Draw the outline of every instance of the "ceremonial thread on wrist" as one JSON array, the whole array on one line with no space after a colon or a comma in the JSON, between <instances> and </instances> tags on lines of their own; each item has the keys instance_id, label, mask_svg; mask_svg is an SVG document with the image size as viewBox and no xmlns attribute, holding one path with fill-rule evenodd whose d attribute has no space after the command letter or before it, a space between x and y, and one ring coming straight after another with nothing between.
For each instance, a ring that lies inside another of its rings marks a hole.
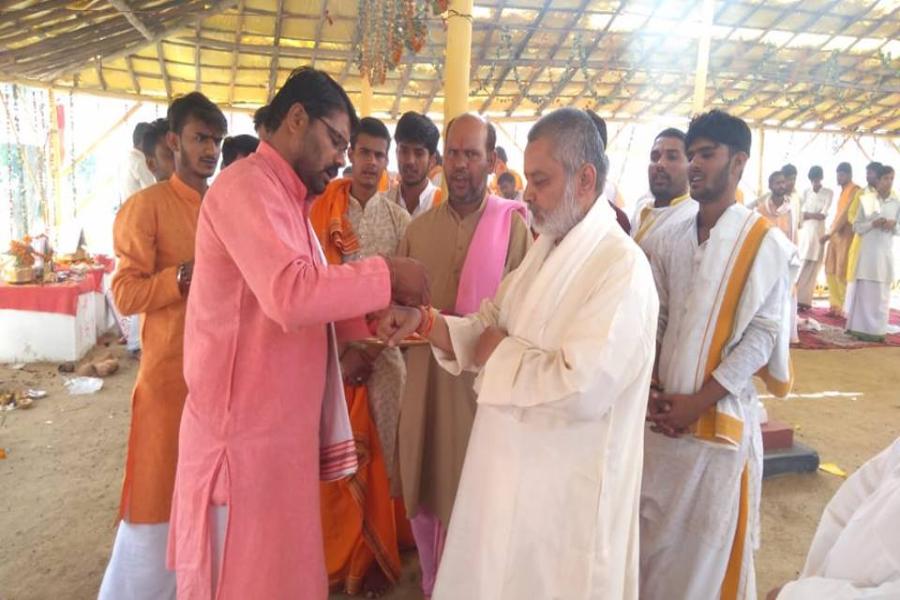
<instances>
[{"instance_id":1,"label":"ceremonial thread on wrist","mask_svg":"<svg viewBox=\"0 0 900 600\"><path fill-rule=\"evenodd\" d=\"M417 332L422 337L427 338L431 333L435 323L435 314L430 306L423 306L419 307L422 319Z\"/></svg>"}]
</instances>

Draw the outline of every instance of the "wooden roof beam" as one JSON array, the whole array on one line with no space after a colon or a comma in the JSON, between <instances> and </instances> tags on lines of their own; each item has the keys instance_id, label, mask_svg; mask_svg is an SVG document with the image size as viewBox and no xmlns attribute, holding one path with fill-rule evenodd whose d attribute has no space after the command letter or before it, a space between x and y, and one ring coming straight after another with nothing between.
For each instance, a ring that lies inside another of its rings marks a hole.
<instances>
[{"instance_id":1,"label":"wooden roof beam","mask_svg":"<svg viewBox=\"0 0 900 600\"><path fill-rule=\"evenodd\" d=\"M313 53L311 60L311 66L315 67L319 48L322 40L323 27L327 17L327 6L328 0L320 0L320 9L317 23L315 33Z\"/></svg>"},{"instance_id":2,"label":"wooden roof beam","mask_svg":"<svg viewBox=\"0 0 900 600\"><path fill-rule=\"evenodd\" d=\"M108 0L109 4L113 6L137 31L143 35L146 40L151 41L155 38L155 34L138 16L126 0Z\"/></svg>"},{"instance_id":3,"label":"wooden roof beam","mask_svg":"<svg viewBox=\"0 0 900 600\"><path fill-rule=\"evenodd\" d=\"M162 41L157 41L156 46L157 58L161 76L163 80L167 97L170 101L173 96L171 80L167 71L165 61L162 44Z\"/></svg>"},{"instance_id":4,"label":"wooden roof beam","mask_svg":"<svg viewBox=\"0 0 900 600\"><path fill-rule=\"evenodd\" d=\"M882 105L876 105L882 108L874 113L852 122L847 127L851 130L856 130L868 121L874 121L878 123L877 119L890 112L899 110L897 103L891 104L890 103L886 106ZM853 113L847 113L837 118L839 119L848 116ZM880 99L889 98L891 94L885 94ZM877 125L872 128L877 130Z\"/></svg>"},{"instance_id":5,"label":"wooden roof beam","mask_svg":"<svg viewBox=\"0 0 900 600\"><path fill-rule=\"evenodd\" d=\"M190 24L184 24L183 19L188 18L190 23L216 15L233 7L239 0L214 0L209 4L209 8L197 16L195 3L174 0L165 6L175 6L163 19L164 25L154 38L153 43L157 43L168 37L174 32ZM112 61L132 54L139 49L151 45L145 41L135 43L123 35L113 39L105 39L104 44L110 47L118 47L119 49L101 57L106 61ZM88 49L94 53L86 56L82 53L75 56L64 64L53 68L51 72L45 72L44 78L50 80L56 79L73 73L83 68L83 63L96 53L96 49Z\"/></svg>"},{"instance_id":6,"label":"wooden roof beam","mask_svg":"<svg viewBox=\"0 0 900 600\"><path fill-rule=\"evenodd\" d=\"M888 126L894 123L900 123L900 109L895 106L889 114L888 112L888 117L877 122L869 130L873 132L881 129L888 128ZM895 136L897 133L897 129L890 130Z\"/></svg>"},{"instance_id":7,"label":"wooden roof beam","mask_svg":"<svg viewBox=\"0 0 900 600\"><path fill-rule=\"evenodd\" d=\"M201 53L201 48L199 44L196 44L194 49L195 55L194 65L195 73L195 91L200 91L202 76ZM196 24L195 31L197 38L201 38L201 21L198 20Z\"/></svg>"},{"instance_id":8,"label":"wooden roof beam","mask_svg":"<svg viewBox=\"0 0 900 600\"><path fill-rule=\"evenodd\" d=\"M99 61L95 63L95 68L99 83L103 91L108 91L108 87L103 73L103 69L102 65Z\"/></svg>"},{"instance_id":9,"label":"wooden roof beam","mask_svg":"<svg viewBox=\"0 0 900 600\"><path fill-rule=\"evenodd\" d=\"M546 70L547 66L541 66L536 73L534 73L527 83L524 90L521 90L517 99L510 106L507 111L507 115L512 115L515 111L527 97L532 87ZM583 17L585 8L590 4L591 0L582 0L578 8L578 12L572 14L568 23L570 30ZM569 33L560 33L557 42L551 50L549 56L551 58L555 57L562 47L568 37ZM573 67L572 73L577 72L577 67Z\"/></svg>"},{"instance_id":10,"label":"wooden roof beam","mask_svg":"<svg viewBox=\"0 0 900 600\"><path fill-rule=\"evenodd\" d=\"M438 71L436 71L436 77L432 89L424 106L423 105L422 114L427 114L431 107L438 94L442 88L443 84L442 78L440 77L441 73Z\"/></svg>"},{"instance_id":11,"label":"wooden roof beam","mask_svg":"<svg viewBox=\"0 0 900 600\"><path fill-rule=\"evenodd\" d=\"M394 102L390 111L391 117L396 118L400 108L401 102L404 97L404 93L409 82L414 68L414 63L410 61L407 65L402 76L401 80L398 84Z\"/></svg>"},{"instance_id":12,"label":"wooden roof beam","mask_svg":"<svg viewBox=\"0 0 900 600\"><path fill-rule=\"evenodd\" d=\"M636 69L626 75L617 85L615 90L624 89L639 71ZM653 46L648 46L634 62L637 65L643 64L653 50ZM682 21L686 19L688 15L694 7L688 4L686 10L682 12L678 20ZM623 108L631 99L626 99L619 103L613 111L614 114ZM591 109L596 111L599 106L599 100L596 100ZM651 18L656 12L660 5L656 4L651 12Z\"/></svg>"},{"instance_id":13,"label":"wooden roof beam","mask_svg":"<svg viewBox=\"0 0 900 600\"><path fill-rule=\"evenodd\" d=\"M479 109L479 113L483 113L489 108L493 101L495 95L499 92L512 69L517 66L515 62L503 68L504 69L495 84L492 92ZM520 40L513 53L513 59L517 62L528 43L536 29L530 29ZM544 3L539 13L533 22L533 26L537 28L543 20L551 8L552 0L544 0Z\"/></svg>"},{"instance_id":14,"label":"wooden roof beam","mask_svg":"<svg viewBox=\"0 0 900 600\"><path fill-rule=\"evenodd\" d=\"M141 95L141 90L140 85L134 69L132 57L128 56L125 60L132 83L133 88L136 94Z\"/></svg>"},{"instance_id":15,"label":"wooden roof beam","mask_svg":"<svg viewBox=\"0 0 900 600\"><path fill-rule=\"evenodd\" d=\"M573 106L579 102L596 84L600 77L610 69L602 67L596 68L596 72L592 78L586 81L581 90L574 99L573 98L567 106ZM638 28L638 30L642 29L652 19L662 2L662 0L655 0L652 8L649 14ZM629 44L625 44L619 50L613 58L613 62L619 60L624 54ZM612 22L619 16L617 12L607 25L607 29L611 26Z\"/></svg>"},{"instance_id":16,"label":"wooden roof beam","mask_svg":"<svg viewBox=\"0 0 900 600\"><path fill-rule=\"evenodd\" d=\"M588 59L598 49L603 40L606 36L613 22L623 9L625 3L621 2L612 14L604 28L597 32L590 47L587 52ZM562 78L556 84L543 102L537 107L536 114L541 114L546 108L559 94L571 80L577 71L573 71ZM582 89L583 94L586 88Z\"/></svg>"},{"instance_id":17,"label":"wooden roof beam","mask_svg":"<svg viewBox=\"0 0 900 600\"><path fill-rule=\"evenodd\" d=\"M270 63L270 70L267 91L267 102L271 102L275 94L275 88L277 84L279 58L280 52L280 45L282 30L282 21L283 17L285 0L278 0L277 9L275 17L275 24L274 41L272 51L272 57Z\"/></svg>"},{"instance_id":18,"label":"wooden roof beam","mask_svg":"<svg viewBox=\"0 0 900 600\"><path fill-rule=\"evenodd\" d=\"M355 63L355 58L351 56L347 56L344 62L344 66L338 80L339 83L343 86L349 73L350 66ZM357 48L361 40L361 32L358 23L354 29L353 40L352 38L351 48Z\"/></svg>"},{"instance_id":19,"label":"wooden roof beam","mask_svg":"<svg viewBox=\"0 0 900 600\"><path fill-rule=\"evenodd\" d=\"M237 79L237 75L239 60L238 46L240 45L243 31L246 6L245 0L239 0L238 7L238 18L235 33L235 46L232 52L232 62L230 72L230 80L228 98L228 105L232 106L234 103L235 87Z\"/></svg>"}]
</instances>

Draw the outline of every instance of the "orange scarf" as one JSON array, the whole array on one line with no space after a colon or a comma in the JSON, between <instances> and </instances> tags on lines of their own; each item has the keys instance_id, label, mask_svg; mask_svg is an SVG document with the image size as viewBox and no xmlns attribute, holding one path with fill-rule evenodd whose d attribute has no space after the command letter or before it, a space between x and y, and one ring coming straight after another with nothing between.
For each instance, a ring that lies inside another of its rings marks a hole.
<instances>
[{"instance_id":1,"label":"orange scarf","mask_svg":"<svg viewBox=\"0 0 900 600\"><path fill-rule=\"evenodd\" d=\"M346 178L333 180L325 190L312 204L309 215L310 221L320 241L328 263L333 264L339 264L343 263L343 257L354 254L360 251L360 245L359 240L347 216L349 205L350 189L352 181Z\"/></svg>"}]
</instances>

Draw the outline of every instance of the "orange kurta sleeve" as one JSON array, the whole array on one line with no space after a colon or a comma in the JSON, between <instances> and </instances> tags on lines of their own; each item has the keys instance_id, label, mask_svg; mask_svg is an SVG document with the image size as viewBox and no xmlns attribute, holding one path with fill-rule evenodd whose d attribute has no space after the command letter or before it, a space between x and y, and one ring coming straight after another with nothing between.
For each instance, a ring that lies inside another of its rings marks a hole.
<instances>
[{"instance_id":1,"label":"orange kurta sleeve","mask_svg":"<svg viewBox=\"0 0 900 600\"><path fill-rule=\"evenodd\" d=\"M112 292L117 308L124 314L129 315L156 310L182 299L176 278L178 266L171 266L157 271L157 234L159 215L155 192L159 186L154 186L135 195L122 206L115 220L114 229L114 249L119 261L117 270L112 280Z\"/></svg>"}]
</instances>

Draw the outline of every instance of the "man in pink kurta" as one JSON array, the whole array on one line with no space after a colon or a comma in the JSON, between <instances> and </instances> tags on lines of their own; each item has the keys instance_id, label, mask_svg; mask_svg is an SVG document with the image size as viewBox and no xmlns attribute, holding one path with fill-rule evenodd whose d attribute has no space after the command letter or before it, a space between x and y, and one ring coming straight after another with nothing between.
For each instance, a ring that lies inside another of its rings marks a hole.
<instances>
[{"instance_id":1,"label":"man in pink kurta","mask_svg":"<svg viewBox=\"0 0 900 600\"><path fill-rule=\"evenodd\" d=\"M311 199L338 173L356 115L343 90L325 73L305 67L294 72L272 101L267 125L272 135L253 155L222 172L206 195L198 223L195 265L185 330L185 372L188 394L181 425L179 455L169 541L170 565L176 569L179 600L326 599L327 591L319 501L319 431L328 357L328 323L362 323L359 317L387 307L393 297L407 303L427 302L426 278L420 265L404 259L372 258L342 265L326 265L306 219Z\"/></svg>"}]
</instances>

